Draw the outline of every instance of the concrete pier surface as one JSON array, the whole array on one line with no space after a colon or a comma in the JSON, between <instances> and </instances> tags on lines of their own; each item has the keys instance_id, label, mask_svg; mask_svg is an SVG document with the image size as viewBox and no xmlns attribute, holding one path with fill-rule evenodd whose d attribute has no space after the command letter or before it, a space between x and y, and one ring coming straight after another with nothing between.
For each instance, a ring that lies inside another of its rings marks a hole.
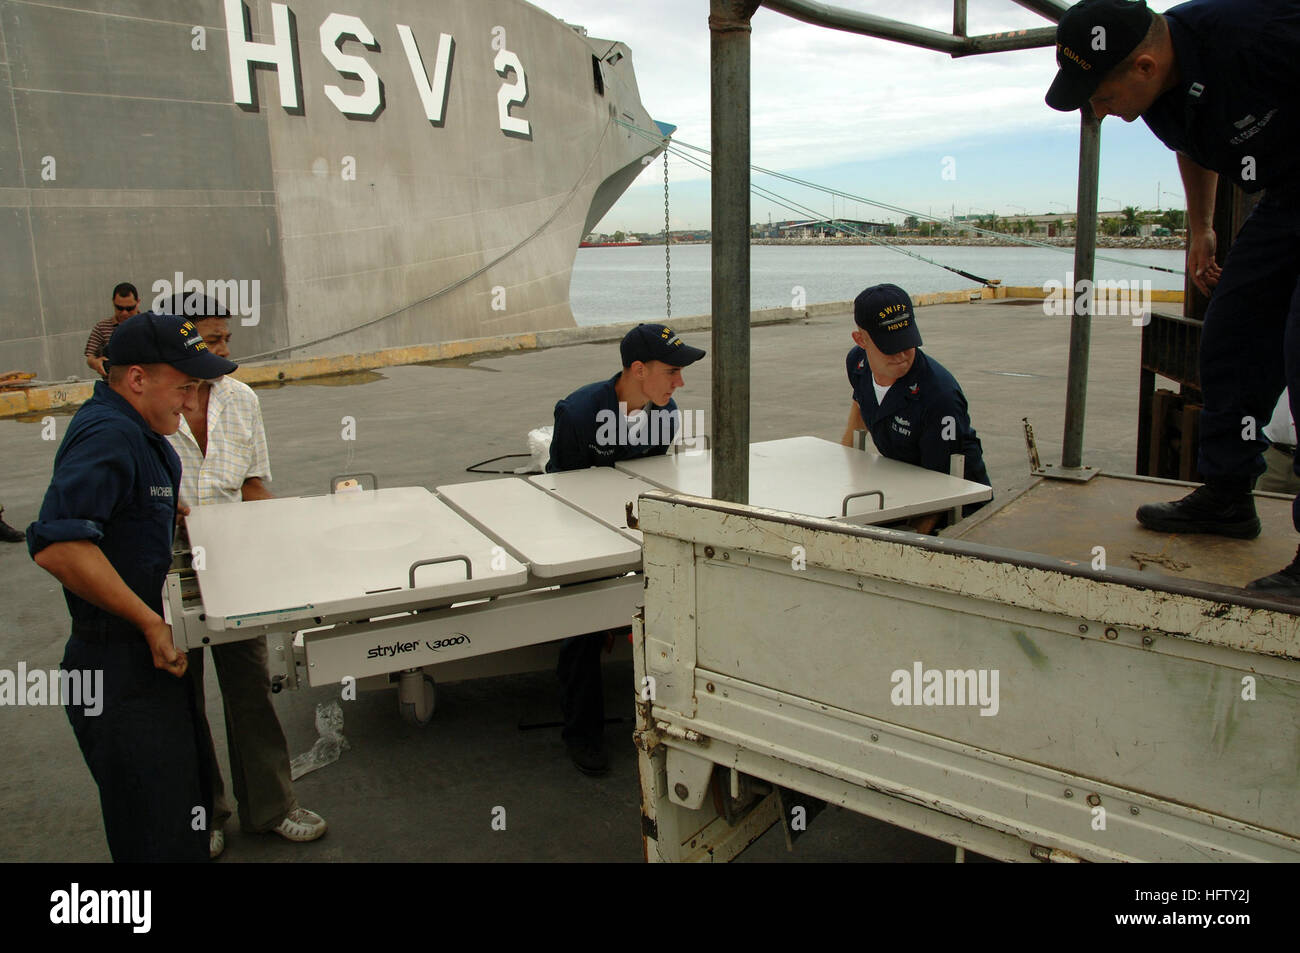
<instances>
[{"instance_id":1,"label":"concrete pier surface","mask_svg":"<svg viewBox=\"0 0 1300 953\"><path fill-rule=\"evenodd\" d=\"M295 784L300 802L327 817L331 831L317 843L295 846L273 835L243 835L232 819L222 861L639 861L641 856L630 662L606 667L607 726L612 772L600 780L581 776L568 761L559 737L558 685L552 671L440 685L433 723L420 729L399 719L395 691L365 692L342 705L350 751ZM526 432L551 421L554 402L582 384L609 377L620 368L616 342L515 353L430 366L401 366L259 390L270 446L274 492L280 496L324 494L331 474L374 471L384 486L426 486L480 479L464 472L468 465L502 454L526 451ZM1043 462L1060 462L1069 318L1045 316L1043 301L1007 299L924 308L917 313L925 351L955 374L967 396L996 493L1003 493L1029 476L1021 417L1031 418ZM0 711L0 861L108 861L96 789L61 708L4 706ZM759 441L808 434L838 441L844 430L851 398L844 367L853 319L844 313L752 330L752 440ZM1084 464L1118 473L1134 472L1140 330L1126 317L1094 318ZM57 669L70 626L59 584L31 561L23 545L0 545L0 669ZM820 815L790 854L779 830L770 831L740 859L756 861L939 861L953 858L949 846L833 807ZM0 420L4 518L21 530L36 516L69 416L55 416L52 441L48 419ZM283 692L274 698L293 755L311 748L315 704L339 697L336 687ZM675 395L683 411L707 410L710 370L708 358L685 371L686 388ZM226 746L220 695L209 663L208 715L224 767ZM708 332L683 334L687 343L709 348ZM492 829L496 807L505 807L506 830ZM355 440L343 440L348 417L355 423ZM241 342L237 326L232 348L238 360Z\"/></svg>"}]
</instances>

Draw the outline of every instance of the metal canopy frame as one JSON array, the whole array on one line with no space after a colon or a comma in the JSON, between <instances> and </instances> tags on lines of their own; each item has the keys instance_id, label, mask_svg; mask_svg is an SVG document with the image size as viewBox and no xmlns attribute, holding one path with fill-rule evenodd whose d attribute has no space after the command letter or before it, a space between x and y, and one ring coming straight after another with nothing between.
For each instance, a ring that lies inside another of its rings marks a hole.
<instances>
[{"instance_id":1,"label":"metal canopy frame","mask_svg":"<svg viewBox=\"0 0 1300 953\"><path fill-rule=\"evenodd\" d=\"M808 0L710 0L712 150L714 170L712 181L712 416L714 428L712 486L715 499L747 504L749 484L750 336L750 38L752 17L760 5L811 24L943 52L956 57L1055 45L1054 27L972 36L967 35L967 0L953 0L953 33L947 34L900 21ZM1081 123L1074 274L1076 289L1071 327L1062 470L1082 470L1082 446L1090 337L1090 315L1078 313L1079 286L1085 278L1091 286L1095 265L1100 123L1086 104L1081 111ZM1070 5L1059 0L1013 0L1055 24Z\"/></svg>"},{"instance_id":2,"label":"metal canopy frame","mask_svg":"<svg viewBox=\"0 0 1300 953\"><path fill-rule=\"evenodd\" d=\"M953 32L948 34L907 23L809 0L762 0L761 5L801 21L857 34L890 40L949 54L955 57L1002 51L1040 47L1055 44L1055 29L1020 30L971 37L967 35L966 24L967 0L953 0ZM1033 10L1055 22L1069 6L1049 0L1024 0L1021 5Z\"/></svg>"}]
</instances>

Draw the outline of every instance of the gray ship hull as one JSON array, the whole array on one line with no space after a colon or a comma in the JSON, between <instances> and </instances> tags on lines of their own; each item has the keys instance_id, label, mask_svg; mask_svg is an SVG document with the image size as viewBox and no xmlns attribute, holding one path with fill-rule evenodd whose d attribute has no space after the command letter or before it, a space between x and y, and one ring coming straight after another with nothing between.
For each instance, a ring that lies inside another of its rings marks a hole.
<instances>
[{"instance_id":1,"label":"gray ship hull","mask_svg":"<svg viewBox=\"0 0 1300 953\"><path fill-rule=\"evenodd\" d=\"M82 350L92 324L109 313L111 287L123 279L139 286L143 307L195 281L224 299L237 320L238 354L282 357L354 352L573 325L567 291L577 244L660 149L615 122L657 129L640 102L627 46L589 37L522 1L294 0L287 5L261 0L202 0L185 7L159 0L72 0L57 7L17 0L0 0L0 370L28 370L47 380L86 374Z\"/></svg>"}]
</instances>

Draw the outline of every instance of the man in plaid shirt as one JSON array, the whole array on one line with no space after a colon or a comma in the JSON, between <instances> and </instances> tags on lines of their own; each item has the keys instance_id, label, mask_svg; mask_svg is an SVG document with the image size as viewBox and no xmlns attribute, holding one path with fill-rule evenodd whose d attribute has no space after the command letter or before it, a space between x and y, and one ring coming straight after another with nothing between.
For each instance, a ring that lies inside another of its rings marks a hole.
<instances>
[{"instance_id":1,"label":"man in plaid shirt","mask_svg":"<svg viewBox=\"0 0 1300 953\"><path fill-rule=\"evenodd\" d=\"M121 282L113 290L114 314L100 321L94 326L86 344L85 353L87 366L102 377L106 376L104 352L110 337L117 326L129 317L138 313L139 297L138 292L134 285L128 282Z\"/></svg>"},{"instance_id":2,"label":"man in plaid shirt","mask_svg":"<svg viewBox=\"0 0 1300 953\"><path fill-rule=\"evenodd\" d=\"M210 646L223 698L233 788L242 830L251 833L275 832L292 841L312 841L326 833L325 819L299 806L291 782L288 746L271 701L265 637ZM186 410L177 432L168 438L183 464L179 498L187 507L269 499L270 466L260 403L253 389L228 375L200 386L196 411ZM203 755L208 759L213 786L210 856L216 858L224 848L223 825L231 815L206 718L203 687L203 648L189 651L189 667L194 679ZM231 335L227 311L207 297L192 292L172 298L172 313L190 316L209 351L228 358Z\"/></svg>"}]
</instances>

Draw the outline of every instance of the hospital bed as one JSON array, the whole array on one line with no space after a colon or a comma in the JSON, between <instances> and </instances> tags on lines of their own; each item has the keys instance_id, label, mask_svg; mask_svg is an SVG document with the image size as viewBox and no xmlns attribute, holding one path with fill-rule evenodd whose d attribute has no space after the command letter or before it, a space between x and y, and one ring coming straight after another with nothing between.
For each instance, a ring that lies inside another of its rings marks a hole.
<instances>
[{"instance_id":1,"label":"hospital bed","mask_svg":"<svg viewBox=\"0 0 1300 953\"><path fill-rule=\"evenodd\" d=\"M364 481L334 479L351 489L322 495L196 507L187 519L191 565L167 576L166 601L176 646L183 649L266 636L272 690L323 685L385 686L396 681L401 714L416 723L428 723L435 705L435 682L541 668L554 663L554 650L545 644L574 635L628 627L643 598L642 538L635 526L635 500L654 489L708 493L709 450L630 460L616 467L425 487L362 488ZM989 488L811 437L755 443L751 448L752 496L757 503L856 522L884 522L989 498Z\"/></svg>"}]
</instances>

